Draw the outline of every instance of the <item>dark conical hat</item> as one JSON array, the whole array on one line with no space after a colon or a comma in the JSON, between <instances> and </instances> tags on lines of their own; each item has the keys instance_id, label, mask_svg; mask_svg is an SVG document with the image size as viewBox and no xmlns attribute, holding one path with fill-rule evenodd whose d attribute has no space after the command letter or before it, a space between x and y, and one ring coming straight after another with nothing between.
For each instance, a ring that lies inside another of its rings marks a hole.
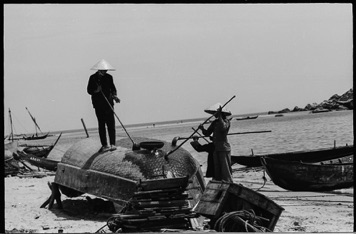
<instances>
[{"instance_id":1,"label":"dark conical hat","mask_svg":"<svg viewBox=\"0 0 356 234\"><path fill-rule=\"evenodd\" d=\"M94 65L91 69L92 70L115 70L115 68L110 65L106 60L102 59Z\"/></svg>"},{"instance_id":2,"label":"dark conical hat","mask_svg":"<svg viewBox=\"0 0 356 234\"><path fill-rule=\"evenodd\" d=\"M218 108L222 106L221 103L217 103L205 109L204 111L209 114L215 114L217 112ZM222 110L222 114L223 113L228 116L231 115L231 112L224 107Z\"/></svg>"}]
</instances>

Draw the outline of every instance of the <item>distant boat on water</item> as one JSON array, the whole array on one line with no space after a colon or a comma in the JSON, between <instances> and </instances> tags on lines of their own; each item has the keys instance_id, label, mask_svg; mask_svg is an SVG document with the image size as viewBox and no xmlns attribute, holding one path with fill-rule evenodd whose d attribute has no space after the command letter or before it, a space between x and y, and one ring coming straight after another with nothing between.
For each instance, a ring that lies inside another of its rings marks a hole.
<instances>
[{"instance_id":1,"label":"distant boat on water","mask_svg":"<svg viewBox=\"0 0 356 234\"><path fill-rule=\"evenodd\" d=\"M251 116L239 117L234 118L239 121L239 120L243 120L256 119L258 118L258 115L253 115L255 116Z\"/></svg>"},{"instance_id":2,"label":"distant boat on water","mask_svg":"<svg viewBox=\"0 0 356 234\"><path fill-rule=\"evenodd\" d=\"M313 113L318 113L329 112L332 110L326 109L316 109L310 112Z\"/></svg>"},{"instance_id":3,"label":"distant boat on water","mask_svg":"<svg viewBox=\"0 0 356 234\"><path fill-rule=\"evenodd\" d=\"M285 115L281 114L276 114L275 117L283 117Z\"/></svg>"}]
</instances>

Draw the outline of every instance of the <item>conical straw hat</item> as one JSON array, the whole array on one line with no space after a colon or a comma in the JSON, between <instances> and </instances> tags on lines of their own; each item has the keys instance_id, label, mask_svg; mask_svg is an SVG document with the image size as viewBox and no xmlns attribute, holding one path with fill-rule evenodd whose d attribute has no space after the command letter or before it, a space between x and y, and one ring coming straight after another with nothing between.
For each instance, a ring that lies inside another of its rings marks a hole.
<instances>
[{"instance_id":1,"label":"conical straw hat","mask_svg":"<svg viewBox=\"0 0 356 234\"><path fill-rule=\"evenodd\" d=\"M217 103L205 109L204 111L209 114L215 114L217 112L218 108L222 106L221 103ZM224 107L222 110L222 114L223 113L228 116L229 115L231 115L231 112Z\"/></svg>"},{"instance_id":2,"label":"conical straw hat","mask_svg":"<svg viewBox=\"0 0 356 234\"><path fill-rule=\"evenodd\" d=\"M94 65L91 69L92 70L114 70L116 69L112 67L106 60L102 59Z\"/></svg>"}]
</instances>

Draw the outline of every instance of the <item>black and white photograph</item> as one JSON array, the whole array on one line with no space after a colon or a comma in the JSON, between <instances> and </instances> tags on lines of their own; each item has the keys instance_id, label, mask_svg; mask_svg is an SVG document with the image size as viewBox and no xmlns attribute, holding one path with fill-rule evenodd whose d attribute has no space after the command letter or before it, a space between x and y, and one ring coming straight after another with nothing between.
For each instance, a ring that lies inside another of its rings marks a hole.
<instances>
[{"instance_id":1,"label":"black and white photograph","mask_svg":"<svg viewBox=\"0 0 356 234\"><path fill-rule=\"evenodd\" d=\"M186 233L227 232L290 232L337 233L354 232L353 154L354 150L353 99L353 4L347 3L245 3L46 3L3 3L3 29L4 193L4 219L1 233L111 233L176 232Z\"/></svg>"}]
</instances>

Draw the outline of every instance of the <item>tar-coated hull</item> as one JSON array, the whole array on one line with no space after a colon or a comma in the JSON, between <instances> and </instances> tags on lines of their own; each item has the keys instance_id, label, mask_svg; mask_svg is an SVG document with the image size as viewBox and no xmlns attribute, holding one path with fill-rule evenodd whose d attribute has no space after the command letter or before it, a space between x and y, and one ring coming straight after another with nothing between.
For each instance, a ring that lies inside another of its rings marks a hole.
<instances>
[{"instance_id":1,"label":"tar-coated hull","mask_svg":"<svg viewBox=\"0 0 356 234\"><path fill-rule=\"evenodd\" d=\"M292 162L267 158L263 158L261 161L266 169L267 173L274 183L284 189L294 191L330 191L345 188L353 187L353 163L329 164L321 165L296 162Z\"/></svg>"},{"instance_id":2,"label":"tar-coated hull","mask_svg":"<svg viewBox=\"0 0 356 234\"><path fill-rule=\"evenodd\" d=\"M199 165L195 159L185 150L181 148L169 155L167 159L163 156L173 148L170 143L164 141L164 145L161 149L153 150L142 149L133 151L131 150L132 144L128 138L117 141L117 150L103 153L97 152L100 147L100 142L96 139L87 138L75 144L67 150L58 166L54 182L60 185L61 191L68 196L75 196L70 192L73 190L83 193L87 193L113 201L120 204L124 204L127 200L131 198L136 189L138 181L143 180L149 180L178 177L184 177L189 176L191 182L188 187L188 192L193 199L192 206L198 201L205 188L205 182ZM133 138L136 143L158 140L143 138Z\"/></svg>"}]
</instances>

